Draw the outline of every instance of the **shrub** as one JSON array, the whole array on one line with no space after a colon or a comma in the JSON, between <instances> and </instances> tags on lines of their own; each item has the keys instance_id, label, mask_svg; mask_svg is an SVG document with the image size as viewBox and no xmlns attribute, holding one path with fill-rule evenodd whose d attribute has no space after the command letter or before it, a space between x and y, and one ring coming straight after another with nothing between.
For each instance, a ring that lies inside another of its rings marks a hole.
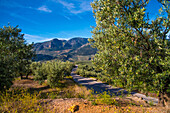
<instances>
[{"instance_id":1,"label":"shrub","mask_svg":"<svg viewBox=\"0 0 170 113\"><path fill-rule=\"evenodd\" d=\"M77 74L82 76L85 77L98 77L96 76L101 75L100 72L101 74L101 71L97 69L94 69L96 68L92 65L86 65L88 64L84 65L79 65L77 71L76 72Z\"/></svg>"},{"instance_id":2,"label":"shrub","mask_svg":"<svg viewBox=\"0 0 170 113\"><path fill-rule=\"evenodd\" d=\"M91 95L91 91L89 90L84 86L72 85L74 86L70 86L68 87L63 89L64 93L62 98L87 98Z\"/></svg>"},{"instance_id":3,"label":"shrub","mask_svg":"<svg viewBox=\"0 0 170 113\"><path fill-rule=\"evenodd\" d=\"M42 113L43 111L42 107L39 102L37 97L39 94L37 93L31 94L26 90L20 89L22 90L16 89L18 90L13 90L10 92L8 91L4 92L0 92L1 93L0 98L0 112L4 112L4 113L8 112L17 113L32 112L30 113L35 112Z\"/></svg>"},{"instance_id":4,"label":"shrub","mask_svg":"<svg viewBox=\"0 0 170 113\"><path fill-rule=\"evenodd\" d=\"M92 100L92 104L95 105L100 104L113 105L113 104L116 105L119 103L114 99L113 100L114 96L109 94L110 93L104 92L102 93L95 95L91 95L90 100Z\"/></svg>"},{"instance_id":5,"label":"shrub","mask_svg":"<svg viewBox=\"0 0 170 113\"><path fill-rule=\"evenodd\" d=\"M40 82L41 83L45 81L47 78L47 82L50 87L54 87L57 86L58 82L58 81L63 80L63 79L65 76L69 76L71 72L74 65L73 63L66 61L68 62L54 61L46 61L48 62L44 62L32 63L31 68L34 76L34 80L36 80Z\"/></svg>"},{"instance_id":6,"label":"shrub","mask_svg":"<svg viewBox=\"0 0 170 113\"><path fill-rule=\"evenodd\" d=\"M40 65L39 63L34 71L34 76L35 74L34 79L35 80L39 81L40 84L44 82L45 79L46 81L47 77L47 73L48 75L47 70L47 65L46 67L45 63L41 63Z\"/></svg>"}]
</instances>

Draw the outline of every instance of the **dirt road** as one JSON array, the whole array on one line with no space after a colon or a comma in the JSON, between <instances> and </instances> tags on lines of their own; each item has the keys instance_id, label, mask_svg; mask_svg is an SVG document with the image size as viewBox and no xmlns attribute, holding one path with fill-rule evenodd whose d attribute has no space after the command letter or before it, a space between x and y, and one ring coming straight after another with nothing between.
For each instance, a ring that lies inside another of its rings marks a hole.
<instances>
[{"instance_id":1,"label":"dirt road","mask_svg":"<svg viewBox=\"0 0 170 113\"><path fill-rule=\"evenodd\" d=\"M93 78L89 78L81 77L81 76L76 74L75 71L76 71L78 66L74 67L76 68L73 68L71 75L72 76L74 81L81 85L83 85L87 87L88 89L92 89L94 92L95 93L101 93L105 91L110 93L110 94L121 95L122 93L126 95L127 94L129 93L125 90L121 88L117 88L110 85L108 85L99 81L94 80ZM147 101L148 102L153 102L151 103L156 104L158 103L158 99L150 97L146 97L145 95L139 93L131 92L132 95L140 98Z\"/></svg>"}]
</instances>

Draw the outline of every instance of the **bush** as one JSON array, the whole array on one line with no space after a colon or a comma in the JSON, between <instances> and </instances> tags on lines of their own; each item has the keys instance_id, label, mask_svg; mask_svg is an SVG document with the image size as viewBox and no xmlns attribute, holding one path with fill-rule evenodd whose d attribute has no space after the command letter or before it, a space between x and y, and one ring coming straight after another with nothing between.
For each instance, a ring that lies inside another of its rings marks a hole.
<instances>
[{"instance_id":1,"label":"bush","mask_svg":"<svg viewBox=\"0 0 170 113\"><path fill-rule=\"evenodd\" d=\"M58 83L58 81L63 80L63 79L65 76L69 76L71 72L74 65L73 63L66 61L68 62L54 61L49 61L45 62L42 62L32 63L31 68L34 76L34 80L36 80L40 82L41 83L43 83L47 78L47 82L50 87L55 87Z\"/></svg>"},{"instance_id":2,"label":"bush","mask_svg":"<svg viewBox=\"0 0 170 113\"><path fill-rule=\"evenodd\" d=\"M91 64L89 65L85 64L87 65L79 65L77 71L76 72L77 74L82 76L85 77L98 77L96 76L101 75L101 73L100 75L101 71L97 69L94 69L96 68L92 65Z\"/></svg>"},{"instance_id":3,"label":"bush","mask_svg":"<svg viewBox=\"0 0 170 113\"><path fill-rule=\"evenodd\" d=\"M0 112L5 113L9 112L16 113L22 113L27 112L31 113L35 112L39 113L43 113L43 111L42 106L41 106L37 97L39 94L36 93L32 94L31 94L26 90L20 89L22 90L17 89L15 90L13 90L9 92L9 91L4 92L0 92L1 93L0 98Z\"/></svg>"},{"instance_id":4,"label":"bush","mask_svg":"<svg viewBox=\"0 0 170 113\"><path fill-rule=\"evenodd\" d=\"M40 63L42 64L37 65L36 69L34 71L35 77L34 75L34 80L36 80L40 82L40 84L44 82L45 79L46 81L47 77L47 73L48 75L47 71L47 67L45 63Z\"/></svg>"},{"instance_id":5,"label":"bush","mask_svg":"<svg viewBox=\"0 0 170 113\"><path fill-rule=\"evenodd\" d=\"M92 100L92 104L95 105L101 104L110 105L114 105L112 104L117 105L118 103L114 98L113 100L114 96L115 95L110 95L110 93L104 92L96 95L91 95L90 100Z\"/></svg>"},{"instance_id":6,"label":"bush","mask_svg":"<svg viewBox=\"0 0 170 113\"><path fill-rule=\"evenodd\" d=\"M49 86L50 84L50 87L53 87L57 85L58 81L63 79L65 75L64 74L65 69L63 68L65 68L64 65L61 64L61 62L48 62L48 71L47 82Z\"/></svg>"}]
</instances>

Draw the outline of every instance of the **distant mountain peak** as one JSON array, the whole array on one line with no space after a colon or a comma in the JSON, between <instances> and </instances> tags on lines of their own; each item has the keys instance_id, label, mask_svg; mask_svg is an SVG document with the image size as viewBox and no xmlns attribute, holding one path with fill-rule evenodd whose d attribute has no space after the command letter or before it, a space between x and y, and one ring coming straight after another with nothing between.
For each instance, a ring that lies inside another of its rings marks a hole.
<instances>
[{"instance_id":1,"label":"distant mountain peak","mask_svg":"<svg viewBox=\"0 0 170 113\"><path fill-rule=\"evenodd\" d=\"M48 57L48 55L51 60L51 57L56 58L60 57L61 58L65 58L65 56L67 56L71 57L73 54L75 58L76 55L93 55L95 54L97 50L96 49L91 47L88 43L88 38L75 37L73 38L72 38L68 40L63 40L56 38L49 41L34 44L34 52L35 50L37 55L38 53L38 57L42 57L40 58L45 59L45 57L45 56ZM42 55L46 55L44 56Z\"/></svg>"},{"instance_id":2,"label":"distant mountain peak","mask_svg":"<svg viewBox=\"0 0 170 113\"><path fill-rule=\"evenodd\" d=\"M58 41L60 39L54 38L56 39L52 39L51 41Z\"/></svg>"}]
</instances>

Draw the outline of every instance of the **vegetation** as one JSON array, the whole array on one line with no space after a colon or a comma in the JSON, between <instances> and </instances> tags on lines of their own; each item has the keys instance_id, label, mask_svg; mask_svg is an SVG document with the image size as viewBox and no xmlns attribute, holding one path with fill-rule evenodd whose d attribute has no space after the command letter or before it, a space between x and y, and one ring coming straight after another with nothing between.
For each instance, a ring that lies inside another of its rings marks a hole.
<instances>
[{"instance_id":1,"label":"vegetation","mask_svg":"<svg viewBox=\"0 0 170 113\"><path fill-rule=\"evenodd\" d=\"M94 55L96 53L97 49L95 48L93 48L89 45L85 45L87 46L84 46L78 49L77 51L77 55L84 55L82 56L89 55Z\"/></svg>"},{"instance_id":2,"label":"vegetation","mask_svg":"<svg viewBox=\"0 0 170 113\"><path fill-rule=\"evenodd\" d=\"M92 95L90 99L92 99L92 104L96 105L99 104L103 104L110 105L114 104L117 105L117 102L114 98L113 100L114 96L107 93L108 92L104 92L100 94L99 94L96 96Z\"/></svg>"},{"instance_id":3,"label":"vegetation","mask_svg":"<svg viewBox=\"0 0 170 113\"><path fill-rule=\"evenodd\" d=\"M104 93L95 95L91 90L86 90L88 89L84 86L77 85L73 80L71 76L65 76L63 80L59 80L57 86L50 88L47 81L43 81L42 85L38 84L38 81L34 81L32 78L36 76L29 76L29 79L18 79L18 78L13 81L14 85L8 90L5 92L0 92L0 112L7 112L18 113L23 112L38 113L45 112L49 113L54 112L66 112L67 109L73 105L78 105L79 109L78 108L78 112L83 112L87 110L89 111L93 110L92 112L96 112L94 111L95 108L98 113L100 109L106 112L124 112L125 110L138 112L151 111L156 111L161 108L154 109L156 108L144 107L139 107L140 105L142 106L146 104L138 102L136 104L134 101L119 99L121 98L113 98L116 97L105 92ZM79 100L84 101L80 103L75 102L74 99L77 98L83 98L88 100L78 99ZM32 65L32 68L36 69L37 66L41 64L42 63L35 63L35 61ZM138 106L137 111L133 108L136 107ZM61 108L66 108L62 111ZM45 64L48 62L42 62ZM68 99L70 98L75 98L73 99ZM65 98L66 99L61 99L61 98Z\"/></svg>"},{"instance_id":4,"label":"vegetation","mask_svg":"<svg viewBox=\"0 0 170 113\"><path fill-rule=\"evenodd\" d=\"M21 29L18 28L18 26L14 27L10 26L5 26L2 28L0 28L0 54L1 52L0 59L0 90L3 90L4 88L8 88L12 85L12 81L14 78L15 77L21 76L22 79L23 75L23 74L27 74L29 70L29 65L31 62L34 53L32 50L32 44L27 44L24 38L23 39L24 34L21 33Z\"/></svg>"},{"instance_id":5,"label":"vegetation","mask_svg":"<svg viewBox=\"0 0 170 113\"><path fill-rule=\"evenodd\" d=\"M43 113L43 111L42 106L41 106L37 96L38 96L38 93L30 94L27 90L21 89L15 89L15 90L3 92L1 92L0 99L0 112L5 113L5 112L20 113L25 113L23 112L32 113Z\"/></svg>"},{"instance_id":6,"label":"vegetation","mask_svg":"<svg viewBox=\"0 0 170 113\"><path fill-rule=\"evenodd\" d=\"M92 31L93 35L93 39L90 39L91 44L99 50L94 59L94 63L97 67L99 69L106 71L105 76L114 82L115 85L121 85L127 89L131 90L136 89L146 93L151 91L155 92L159 94L159 105L167 106L168 96L168 89L170 89L170 53L169 40L167 40L167 34L170 30L170 14L169 3L168 1L158 0L158 2L162 5L159 16L154 20L149 20L149 14L146 13L146 8L149 2L148 0L125 0L127 1L118 0L114 1L110 0L95 0L92 4L94 14L96 21L97 26Z\"/></svg>"},{"instance_id":7,"label":"vegetation","mask_svg":"<svg viewBox=\"0 0 170 113\"><path fill-rule=\"evenodd\" d=\"M159 105L167 105L169 100L170 82L170 51L169 47L170 43L167 39L167 33L169 32L170 22L169 20L170 16L170 12L167 1L157 0L164 6L160 10L160 15L155 20L150 21L146 13L146 7L149 2L148 1L138 0L134 1L130 0L123 1L119 0L114 1L110 0L95 0L92 4L97 25L92 32L93 32L93 39L89 39L93 47L97 48L98 52L94 58L93 65L89 62L76 62L80 65L76 72L76 73L86 77L96 77L101 80L131 90L139 90L143 92L155 92L159 94ZM0 28L0 50L1 54L0 59L0 90L2 90L0 97L0 112L10 112L14 113L21 112L47 112L42 105L46 104L45 99L51 99L49 102L53 99L62 98L82 98L91 100L92 105L100 105L104 104L117 106L111 111L124 112L131 112L131 108L121 108L116 110L118 105L120 107L125 104L117 100L121 100L119 97L116 101L113 96L105 92L96 95L85 87L76 84L72 81L72 77L70 75L71 71L74 66L74 63L57 61L35 62L30 63L34 54L32 50L32 44L27 44L24 39L20 28L9 26L7 27ZM65 43L61 43L62 47L47 48L49 53L53 50L60 50L65 47L72 50L65 51L65 48L60 54L72 52L74 50L81 55L88 55L88 56L77 56L77 59L89 59L89 55L95 53L97 50L93 48L88 54L89 45L78 49L75 49L85 44L84 39L80 39L79 44L70 45L78 39L74 39ZM24 75L28 76L31 72L35 81L31 79L23 80L18 80L19 75L22 79ZM9 88L13 83L21 82L22 85L18 84L13 86L10 90L4 90L5 88ZM63 42L56 39L54 39L52 44L58 46L58 42ZM68 53L63 56L59 56L59 58L71 58ZM138 105L135 103L123 102L127 105ZM75 111L75 106L79 107L75 104L69 111ZM41 51L42 48L37 43L37 50ZM13 87L21 87L27 89L13 89ZM33 82L42 84L40 86L36 84L32 84ZM17 77L16 81L12 81ZM113 107L109 107L109 111ZM140 99L142 101L147 104L145 101Z\"/></svg>"},{"instance_id":8,"label":"vegetation","mask_svg":"<svg viewBox=\"0 0 170 113\"><path fill-rule=\"evenodd\" d=\"M48 87L48 83L45 82L41 85L39 85L37 81L31 80L31 76L30 75L29 79L19 79L21 80L16 79L14 82L14 86L8 90L1 92L0 93L0 112L4 113L8 112L13 113L21 113L25 112L32 113L43 113L48 111L49 113L53 111L49 111L49 104L48 99L68 98L87 98L91 95L91 91L87 90L87 88L83 86L80 86L76 84L72 81L72 77L70 76L66 76L66 79L59 81L57 87L53 87L53 88ZM26 87L23 85L27 85L28 86ZM28 87L30 84L31 86L32 87Z\"/></svg>"},{"instance_id":9,"label":"vegetation","mask_svg":"<svg viewBox=\"0 0 170 113\"><path fill-rule=\"evenodd\" d=\"M134 107L138 106L138 109L142 110L143 108L146 112L147 111L145 106L144 108L140 107L141 106L145 105L144 103L131 101L129 100L124 100L120 98L114 98L116 97L105 92L104 92L100 94L94 95L93 91L89 90L84 86L77 85L74 81L73 83L71 76L66 76L66 79L58 82L61 84L56 87L51 88L46 86L48 86L46 82L41 85L39 85L37 81L31 80L31 76L30 75L29 79L25 79L17 80L14 81L14 87L9 90L5 92L0 92L1 93L0 98L0 112L4 112L19 113L23 112L34 113L41 113L48 112L50 113L54 111L56 112L60 112L62 111L58 110L55 111L56 102L55 104L53 103L60 100L60 104L56 104L60 107L61 103L61 98L66 98L62 101L67 100L69 100L68 97L69 98L82 98L88 100L90 100L85 102L86 104L83 103L88 109L89 110L93 109L88 106L93 106L99 109L97 105L102 106L102 111L107 105L111 108L117 108L112 111L128 109L127 108L131 107L133 111ZM65 104L71 103L75 105L82 105L71 101L74 101L71 99L69 99L72 100L67 103L65 103L62 107L67 108ZM80 111L84 110L83 106L80 107L78 111ZM26 83L28 87L29 83L31 86L26 88L24 85L26 85ZM148 107L146 108L152 111L152 109ZM22 86L22 88L18 87ZM50 108L52 107L53 109Z\"/></svg>"},{"instance_id":10,"label":"vegetation","mask_svg":"<svg viewBox=\"0 0 170 113\"><path fill-rule=\"evenodd\" d=\"M104 72L102 70L96 69L95 70L95 66L92 66L94 65L87 63L89 62L81 62L81 64L79 64L78 69L76 71L77 74L84 77L94 77L105 82L107 82L107 80L105 81L104 77L103 79Z\"/></svg>"},{"instance_id":11,"label":"vegetation","mask_svg":"<svg viewBox=\"0 0 170 113\"><path fill-rule=\"evenodd\" d=\"M74 64L68 61L67 62L55 61L48 61L46 62L33 62L31 65L31 69L34 76L34 79L40 82L41 83L43 83L47 78L47 82L50 87L54 87L57 86L58 82L58 81L63 80L65 76L69 76L71 72L74 65Z\"/></svg>"},{"instance_id":12,"label":"vegetation","mask_svg":"<svg viewBox=\"0 0 170 113\"><path fill-rule=\"evenodd\" d=\"M82 65L88 64L86 65L92 65L92 62L88 60L89 61L76 61L75 64L79 65L83 64Z\"/></svg>"},{"instance_id":13,"label":"vegetation","mask_svg":"<svg viewBox=\"0 0 170 113\"><path fill-rule=\"evenodd\" d=\"M105 76L108 74L100 68L98 68L93 64L91 62L87 62L83 61L82 62L78 62L75 64L79 64L77 69L76 72L77 74L83 77L86 77L95 78L101 81L112 85L117 87L126 88L124 87L120 84L115 84L115 83L114 79L110 76Z\"/></svg>"}]
</instances>

